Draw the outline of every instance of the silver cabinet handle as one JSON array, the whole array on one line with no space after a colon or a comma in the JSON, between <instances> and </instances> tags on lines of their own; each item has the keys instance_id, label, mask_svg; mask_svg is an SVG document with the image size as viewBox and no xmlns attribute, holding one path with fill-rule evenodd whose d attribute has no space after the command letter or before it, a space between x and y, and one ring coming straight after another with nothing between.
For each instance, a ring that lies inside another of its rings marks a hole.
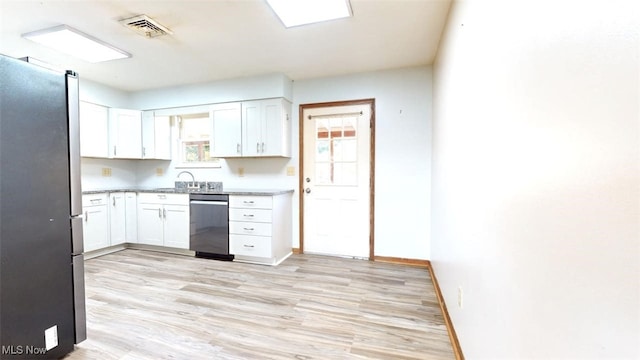
<instances>
[{"instance_id":1,"label":"silver cabinet handle","mask_svg":"<svg viewBox=\"0 0 640 360\"><path fill-rule=\"evenodd\" d=\"M163 216L165 220L166 218L166 209L163 209Z\"/></svg>"},{"instance_id":2,"label":"silver cabinet handle","mask_svg":"<svg viewBox=\"0 0 640 360\"><path fill-rule=\"evenodd\" d=\"M159 218L162 218L162 211L159 207L158 209L158 212Z\"/></svg>"},{"instance_id":3,"label":"silver cabinet handle","mask_svg":"<svg viewBox=\"0 0 640 360\"><path fill-rule=\"evenodd\" d=\"M144 146L142 149L142 154L144 158L146 155L146 149Z\"/></svg>"},{"instance_id":4,"label":"silver cabinet handle","mask_svg":"<svg viewBox=\"0 0 640 360\"><path fill-rule=\"evenodd\" d=\"M256 246L252 245L245 245L247 244L243 245L244 247L249 248L253 248Z\"/></svg>"},{"instance_id":5,"label":"silver cabinet handle","mask_svg":"<svg viewBox=\"0 0 640 360\"><path fill-rule=\"evenodd\" d=\"M114 156L118 155L117 154L116 148L118 147L115 146L113 147L114 151Z\"/></svg>"},{"instance_id":6,"label":"silver cabinet handle","mask_svg":"<svg viewBox=\"0 0 640 360\"><path fill-rule=\"evenodd\" d=\"M238 142L237 147L237 152L239 155L240 151L240 145Z\"/></svg>"},{"instance_id":7,"label":"silver cabinet handle","mask_svg":"<svg viewBox=\"0 0 640 360\"><path fill-rule=\"evenodd\" d=\"M254 217L254 215L252 214L243 214L244 217Z\"/></svg>"},{"instance_id":8,"label":"silver cabinet handle","mask_svg":"<svg viewBox=\"0 0 640 360\"><path fill-rule=\"evenodd\" d=\"M265 146L264 141L261 145L262 149L261 147L261 152L264 153L265 151Z\"/></svg>"},{"instance_id":9,"label":"silver cabinet handle","mask_svg":"<svg viewBox=\"0 0 640 360\"><path fill-rule=\"evenodd\" d=\"M243 228L245 231L254 231L254 228L245 228L247 227Z\"/></svg>"},{"instance_id":10,"label":"silver cabinet handle","mask_svg":"<svg viewBox=\"0 0 640 360\"><path fill-rule=\"evenodd\" d=\"M243 201L244 204L254 204L254 201Z\"/></svg>"},{"instance_id":11,"label":"silver cabinet handle","mask_svg":"<svg viewBox=\"0 0 640 360\"><path fill-rule=\"evenodd\" d=\"M88 216L88 211L85 211L85 215L84 218L85 222L87 222L89 217Z\"/></svg>"},{"instance_id":12,"label":"silver cabinet handle","mask_svg":"<svg viewBox=\"0 0 640 360\"><path fill-rule=\"evenodd\" d=\"M113 197L113 204L112 204L115 208L116 204L116 199L117 198Z\"/></svg>"},{"instance_id":13,"label":"silver cabinet handle","mask_svg":"<svg viewBox=\"0 0 640 360\"><path fill-rule=\"evenodd\" d=\"M261 144L257 143L256 152L259 153L260 151L260 145Z\"/></svg>"}]
</instances>

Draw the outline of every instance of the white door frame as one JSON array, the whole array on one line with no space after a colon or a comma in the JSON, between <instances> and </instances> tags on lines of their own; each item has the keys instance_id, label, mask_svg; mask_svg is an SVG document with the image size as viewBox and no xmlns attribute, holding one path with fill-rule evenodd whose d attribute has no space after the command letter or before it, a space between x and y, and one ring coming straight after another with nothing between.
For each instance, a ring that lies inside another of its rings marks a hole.
<instances>
[{"instance_id":1,"label":"white door frame","mask_svg":"<svg viewBox=\"0 0 640 360\"><path fill-rule=\"evenodd\" d=\"M374 261L374 225L375 171L375 98L355 100L305 104L300 104L299 109L299 202L300 206L299 213L299 226L300 232L299 249L299 253L304 253L304 183L304 125L303 112L307 109L359 105L370 105L370 171L369 194L369 220L369 260Z\"/></svg>"}]
</instances>

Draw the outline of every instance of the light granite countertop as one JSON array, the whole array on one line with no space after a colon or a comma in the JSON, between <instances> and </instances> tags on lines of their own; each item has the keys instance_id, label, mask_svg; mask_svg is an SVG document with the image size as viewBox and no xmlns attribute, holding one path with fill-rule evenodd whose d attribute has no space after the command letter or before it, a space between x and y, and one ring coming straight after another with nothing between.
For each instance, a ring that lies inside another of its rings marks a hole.
<instances>
[{"instance_id":1,"label":"light granite countertop","mask_svg":"<svg viewBox=\"0 0 640 360\"><path fill-rule=\"evenodd\" d=\"M248 189L238 188L224 189L221 191L211 191L199 189L197 190L191 190L183 188L154 188L132 187L128 187L126 188L104 189L99 189L83 191L84 195L92 194L118 192L136 192L159 193L165 193L188 194L192 193L201 194L215 194L238 195L259 195L266 196L286 194L295 192L293 189Z\"/></svg>"}]
</instances>

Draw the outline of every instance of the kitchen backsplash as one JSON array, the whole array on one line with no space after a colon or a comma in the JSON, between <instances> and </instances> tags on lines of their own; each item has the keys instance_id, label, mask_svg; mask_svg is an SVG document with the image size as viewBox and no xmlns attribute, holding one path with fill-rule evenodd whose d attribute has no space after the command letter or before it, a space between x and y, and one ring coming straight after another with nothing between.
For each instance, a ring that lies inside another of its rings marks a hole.
<instances>
[{"instance_id":1,"label":"kitchen backsplash","mask_svg":"<svg viewBox=\"0 0 640 360\"><path fill-rule=\"evenodd\" d=\"M297 187L298 177L296 170L293 176L287 176L287 167L291 167L295 160L278 158L270 159L239 159L221 160L221 168L192 168L188 169L171 167L171 161L155 160L125 160L82 158L82 184L83 190L95 190L134 187L154 188L159 187L173 187L176 182L184 181L188 183L192 179L186 175L179 175L181 171L186 170L193 174L195 182L218 182L223 183L225 188L251 188L255 189L284 188L293 189Z\"/></svg>"}]
</instances>

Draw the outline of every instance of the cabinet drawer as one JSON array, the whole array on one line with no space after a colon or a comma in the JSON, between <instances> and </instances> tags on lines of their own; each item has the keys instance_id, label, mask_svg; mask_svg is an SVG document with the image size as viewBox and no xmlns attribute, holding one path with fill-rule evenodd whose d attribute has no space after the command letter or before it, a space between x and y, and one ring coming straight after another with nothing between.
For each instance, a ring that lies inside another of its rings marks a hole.
<instances>
[{"instance_id":1,"label":"cabinet drawer","mask_svg":"<svg viewBox=\"0 0 640 360\"><path fill-rule=\"evenodd\" d=\"M83 195L82 198L82 205L83 207L92 206L105 205L109 203L108 194L106 193L100 193L98 194L91 194Z\"/></svg>"},{"instance_id":2,"label":"cabinet drawer","mask_svg":"<svg viewBox=\"0 0 640 360\"><path fill-rule=\"evenodd\" d=\"M272 209L272 196L247 196L233 195L229 197L229 204L231 208L247 208L268 209Z\"/></svg>"},{"instance_id":3,"label":"cabinet drawer","mask_svg":"<svg viewBox=\"0 0 640 360\"><path fill-rule=\"evenodd\" d=\"M232 221L257 222L264 223L272 223L272 210L260 209L249 209L233 208L229 208L229 220Z\"/></svg>"},{"instance_id":4,"label":"cabinet drawer","mask_svg":"<svg viewBox=\"0 0 640 360\"><path fill-rule=\"evenodd\" d=\"M271 223L240 222L236 221L229 221L229 233L232 234L250 235L263 236L271 236L272 227Z\"/></svg>"},{"instance_id":5,"label":"cabinet drawer","mask_svg":"<svg viewBox=\"0 0 640 360\"><path fill-rule=\"evenodd\" d=\"M235 235L230 235L229 241L230 251L231 254L257 257L271 257L271 237Z\"/></svg>"},{"instance_id":6,"label":"cabinet drawer","mask_svg":"<svg viewBox=\"0 0 640 360\"><path fill-rule=\"evenodd\" d=\"M185 205L189 205L189 194L177 194L155 193L138 193L138 203L157 204Z\"/></svg>"}]
</instances>

